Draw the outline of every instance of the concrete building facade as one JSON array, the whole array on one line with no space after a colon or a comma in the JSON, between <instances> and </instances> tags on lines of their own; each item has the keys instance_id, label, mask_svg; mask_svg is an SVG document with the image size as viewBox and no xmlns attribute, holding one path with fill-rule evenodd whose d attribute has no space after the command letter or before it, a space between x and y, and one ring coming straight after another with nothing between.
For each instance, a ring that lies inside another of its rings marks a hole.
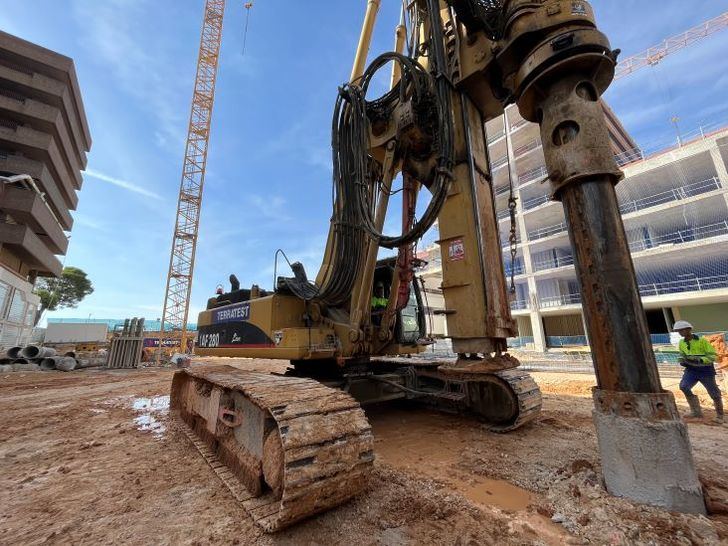
<instances>
[{"instance_id":1,"label":"concrete building facade","mask_svg":"<svg viewBox=\"0 0 728 546\"><path fill-rule=\"evenodd\" d=\"M65 255L68 247L68 235L74 223L70 211L76 209L82 182L81 171L86 168L86 155L91 146L91 138L73 61L69 58L0 31L0 178L0 269L0 348L27 343L40 301L31 291L38 277L58 277L63 269L59 256Z\"/></svg>"},{"instance_id":2,"label":"concrete building facade","mask_svg":"<svg viewBox=\"0 0 728 546\"><path fill-rule=\"evenodd\" d=\"M667 343L672 324L679 319L692 321L698 331L728 331L728 129L711 132L699 131L673 148L648 154L634 144L611 112L606 109L615 153L626 177L616 188L650 329L655 343ZM508 279L513 271L516 289L511 310L518 323L519 335L511 344L543 351L549 348L588 344L573 256L561 204L550 200L549 187L538 127L523 120L515 108L509 108L505 116L487 123L488 136L501 238ZM423 273L432 309L441 305L437 289L440 274L438 248L426 252L431 264ZM511 178L517 200L516 226L519 243L516 259L511 263L508 239L510 228L508 201ZM435 333L445 333L443 320L435 322Z\"/></svg>"}]
</instances>

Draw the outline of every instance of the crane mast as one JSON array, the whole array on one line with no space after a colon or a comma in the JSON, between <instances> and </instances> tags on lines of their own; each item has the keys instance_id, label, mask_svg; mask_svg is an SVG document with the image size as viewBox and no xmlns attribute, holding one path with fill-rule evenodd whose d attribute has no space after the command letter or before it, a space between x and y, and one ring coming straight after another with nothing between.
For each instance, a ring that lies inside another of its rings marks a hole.
<instances>
[{"instance_id":1,"label":"crane mast","mask_svg":"<svg viewBox=\"0 0 728 546\"><path fill-rule=\"evenodd\" d=\"M171 332L180 332L180 351L186 352L188 311L191 292L207 158L222 35L223 23L226 0L206 0L193 97L172 244L161 327L160 353L168 324Z\"/></svg>"}]
</instances>

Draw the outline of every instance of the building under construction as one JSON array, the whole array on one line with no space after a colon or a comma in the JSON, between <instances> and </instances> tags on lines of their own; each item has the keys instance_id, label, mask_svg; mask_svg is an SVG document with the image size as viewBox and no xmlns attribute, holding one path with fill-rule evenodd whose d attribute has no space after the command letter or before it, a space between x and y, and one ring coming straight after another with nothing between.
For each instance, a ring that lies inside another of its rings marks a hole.
<instances>
[{"instance_id":1,"label":"building under construction","mask_svg":"<svg viewBox=\"0 0 728 546\"><path fill-rule=\"evenodd\" d=\"M695 129L670 145L637 146L615 120L609 125L616 156L626 176L616 189L652 337L653 344L667 343L672 326L677 320L689 320L703 333L728 330L728 183L728 130L717 125ZM551 348L588 345L573 257L562 206L551 200L543 181L547 175L538 127L521 119L516 109L509 109L508 115L489 124L489 146L496 183L496 202L507 278L514 277L515 292L511 307L518 324L519 336L509 341L511 345L541 351ZM443 308L439 249L432 247L421 255L429 264L423 273L428 290L429 302L434 314ZM509 240L510 218L508 207L509 182L512 178L517 201L516 222L518 243L515 260L511 261ZM446 326L440 315L434 315L435 333L444 336Z\"/></svg>"},{"instance_id":2,"label":"building under construction","mask_svg":"<svg viewBox=\"0 0 728 546\"><path fill-rule=\"evenodd\" d=\"M71 231L73 220L70 212L76 209L82 182L81 172L86 166L86 154L91 148L91 138L73 61L69 58L0 31L0 177L4 177L0 186L0 347L27 344L39 305L39 299L32 292L37 277L56 277L61 274L62 264L58 257L66 253L68 246L67 232Z\"/></svg>"}]
</instances>

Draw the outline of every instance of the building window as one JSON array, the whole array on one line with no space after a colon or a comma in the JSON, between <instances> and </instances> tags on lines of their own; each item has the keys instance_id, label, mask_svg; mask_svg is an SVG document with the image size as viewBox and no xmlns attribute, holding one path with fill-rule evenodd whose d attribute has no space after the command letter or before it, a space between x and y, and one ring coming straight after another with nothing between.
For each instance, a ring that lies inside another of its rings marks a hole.
<instances>
[{"instance_id":1,"label":"building window","mask_svg":"<svg viewBox=\"0 0 728 546\"><path fill-rule=\"evenodd\" d=\"M5 324L4 324L0 333L0 347L4 347L7 348L15 346L17 344L19 335L19 328Z\"/></svg>"},{"instance_id":2,"label":"building window","mask_svg":"<svg viewBox=\"0 0 728 546\"><path fill-rule=\"evenodd\" d=\"M25 318L26 303L23 292L19 290L15 290L13 295L8 314L7 320L14 323L22 324Z\"/></svg>"},{"instance_id":3,"label":"building window","mask_svg":"<svg viewBox=\"0 0 728 546\"><path fill-rule=\"evenodd\" d=\"M6 315L6 310L10 293L10 286L4 282L0 282L0 320L4 319Z\"/></svg>"}]
</instances>

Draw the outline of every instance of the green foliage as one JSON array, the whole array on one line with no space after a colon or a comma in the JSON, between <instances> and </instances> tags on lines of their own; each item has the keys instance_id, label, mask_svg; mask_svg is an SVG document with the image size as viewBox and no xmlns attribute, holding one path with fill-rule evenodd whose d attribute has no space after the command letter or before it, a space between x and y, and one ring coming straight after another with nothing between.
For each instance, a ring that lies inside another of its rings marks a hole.
<instances>
[{"instance_id":1,"label":"green foliage","mask_svg":"<svg viewBox=\"0 0 728 546\"><path fill-rule=\"evenodd\" d=\"M65 267L60 278L42 279L37 283L35 293L41 298L41 306L37 317L38 321L44 311L53 311L65 308L75 308L83 299L94 291L92 284L83 270L73 267Z\"/></svg>"}]
</instances>

